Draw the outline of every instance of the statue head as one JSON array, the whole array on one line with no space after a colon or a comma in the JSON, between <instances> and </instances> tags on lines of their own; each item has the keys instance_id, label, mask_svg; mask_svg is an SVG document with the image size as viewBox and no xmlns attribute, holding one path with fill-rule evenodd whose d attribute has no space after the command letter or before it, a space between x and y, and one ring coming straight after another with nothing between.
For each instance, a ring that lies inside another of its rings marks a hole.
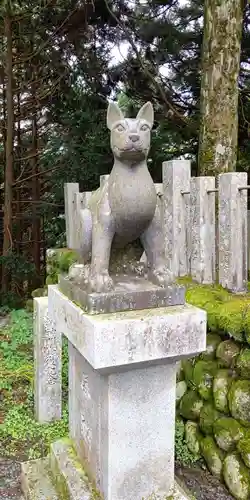
<instances>
[{"instance_id":1,"label":"statue head","mask_svg":"<svg viewBox=\"0 0 250 500\"><path fill-rule=\"evenodd\" d=\"M111 133L111 148L115 157L123 161L139 162L147 158L150 147L151 137L151 131L154 120L154 113L152 103L148 102L142 106L135 119L131 119L125 118L121 110L117 104L110 101L107 112L107 125Z\"/></svg>"}]
</instances>

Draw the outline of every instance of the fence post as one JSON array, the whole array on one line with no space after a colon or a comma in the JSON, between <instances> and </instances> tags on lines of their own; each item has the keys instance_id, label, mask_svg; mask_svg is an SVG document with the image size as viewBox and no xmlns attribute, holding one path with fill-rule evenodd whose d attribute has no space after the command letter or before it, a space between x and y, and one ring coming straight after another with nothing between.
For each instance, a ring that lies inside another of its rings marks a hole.
<instances>
[{"instance_id":1,"label":"fence post","mask_svg":"<svg viewBox=\"0 0 250 500\"><path fill-rule=\"evenodd\" d=\"M65 213L66 229L66 235L67 247L70 249L74 249L75 237L75 230L73 214L74 210L74 201L75 193L79 193L79 183L65 183L64 186Z\"/></svg>"},{"instance_id":2,"label":"fence post","mask_svg":"<svg viewBox=\"0 0 250 500\"><path fill-rule=\"evenodd\" d=\"M175 277L188 275L190 271L188 257L188 231L191 229L188 227L189 213L189 200L190 184L191 166L189 160L173 160L171 161L163 162L163 226L167 264L172 271Z\"/></svg>"},{"instance_id":3,"label":"fence post","mask_svg":"<svg viewBox=\"0 0 250 500\"><path fill-rule=\"evenodd\" d=\"M191 253L190 257L191 263L191 275L194 280L200 283L210 284L215 282L215 177L192 177L190 185L190 219L191 241Z\"/></svg>"},{"instance_id":4,"label":"fence post","mask_svg":"<svg viewBox=\"0 0 250 500\"><path fill-rule=\"evenodd\" d=\"M48 297L40 297L34 299L34 364L35 371L34 384L35 415L38 422L43 423L61 419L61 401L62 397L61 382L61 335L58 335L48 315Z\"/></svg>"},{"instance_id":5,"label":"fence post","mask_svg":"<svg viewBox=\"0 0 250 500\"><path fill-rule=\"evenodd\" d=\"M244 292L247 288L247 190L238 189L247 185L247 173L234 173L225 173L219 175L219 281L222 286L236 293Z\"/></svg>"}]
</instances>

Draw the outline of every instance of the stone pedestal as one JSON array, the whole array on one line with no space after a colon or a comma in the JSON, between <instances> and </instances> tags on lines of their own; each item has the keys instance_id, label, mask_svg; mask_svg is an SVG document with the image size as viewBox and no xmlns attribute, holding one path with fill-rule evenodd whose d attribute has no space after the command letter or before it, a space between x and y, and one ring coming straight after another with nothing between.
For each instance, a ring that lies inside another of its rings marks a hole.
<instances>
[{"instance_id":1,"label":"stone pedestal","mask_svg":"<svg viewBox=\"0 0 250 500\"><path fill-rule=\"evenodd\" d=\"M136 500L149 499L154 494L163 499L172 494L174 489L174 434L176 369L178 360L184 357L189 357L204 351L206 342L206 313L192 306L184 305L108 314L88 315L59 291L57 286L50 286L49 290L48 303L49 315L58 333L64 334L69 340L69 399L70 435L80 460L89 477L103 496L104 500Z\"/></svg>"}]
</instances>

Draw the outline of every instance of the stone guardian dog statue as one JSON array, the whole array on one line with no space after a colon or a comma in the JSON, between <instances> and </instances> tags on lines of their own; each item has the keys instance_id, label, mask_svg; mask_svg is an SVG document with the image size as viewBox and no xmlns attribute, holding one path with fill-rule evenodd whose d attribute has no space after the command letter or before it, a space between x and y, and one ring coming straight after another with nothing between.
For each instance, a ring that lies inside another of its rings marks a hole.
<instances>
[{"instance_id":1,"label":"stone guardian dog statue","mask_svg":"<svg viewBox=\"0 0 250 500\"><path fill-rule=\"evenodd\" d=\"M108 179L91 197L87 208L80 211L83 230L83 258L91 254L91 261L88 279L88 289L93 292L109 292L113 287L113 281L109 274L109 266L111 249L111 245L122 247L140 238L141 242L146 254L148 269L148 280L159 286L165 286L173 282L171 271L166 267L160 210L157 201L156 189L147 167L147 158L150 148L151 134L154 118L154 113L152 103L148 102L142 106L135 119L128 119L124 117L122 112L116 103L112 102L108 105L107 118L107 126L111 133L111 148L114 155L114 164Z\"/></svg>"}]
</instances>

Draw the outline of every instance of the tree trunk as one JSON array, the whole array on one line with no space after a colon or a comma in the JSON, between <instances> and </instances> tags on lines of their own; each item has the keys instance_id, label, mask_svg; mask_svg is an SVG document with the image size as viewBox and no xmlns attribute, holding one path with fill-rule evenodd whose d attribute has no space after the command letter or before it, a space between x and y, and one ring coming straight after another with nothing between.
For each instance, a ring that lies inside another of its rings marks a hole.
<instances>
[{"instance_id":1,"label":"tree trunk","mask_svg":"<svg viewBox=\"0 0 250 500\"><path fill-rule=\"evenodd\" d=\"M6 82L6 102L7 120L6 143L6 159L5 168L4 191L4 226L3 249L3 256L7 256L12 247L12 200L13 192L12 194L13 174L13 147L14 125L14 113L12 79L13 66L12 59L12 24L10 15L6 13L4 20L6 43L6 56L5 60ZM6 293L8 290L10 276L6 269L3 269L2 278L2 292Z\"/></svg>"},{"instance_id":2,"label":"tree trunk","mask_svg":"<svg viewBox=\"0 0 250 500\"><path fill-rule=\"evenodd\" d=\"M202 65L200 108L201 115L199 145L198 166L199 175L216 175L221 172L234 171L236 167L238 132L238 82L240 58L243 10L241 0L205 0L204 31Z\"/></svg>"}]
</instances>

